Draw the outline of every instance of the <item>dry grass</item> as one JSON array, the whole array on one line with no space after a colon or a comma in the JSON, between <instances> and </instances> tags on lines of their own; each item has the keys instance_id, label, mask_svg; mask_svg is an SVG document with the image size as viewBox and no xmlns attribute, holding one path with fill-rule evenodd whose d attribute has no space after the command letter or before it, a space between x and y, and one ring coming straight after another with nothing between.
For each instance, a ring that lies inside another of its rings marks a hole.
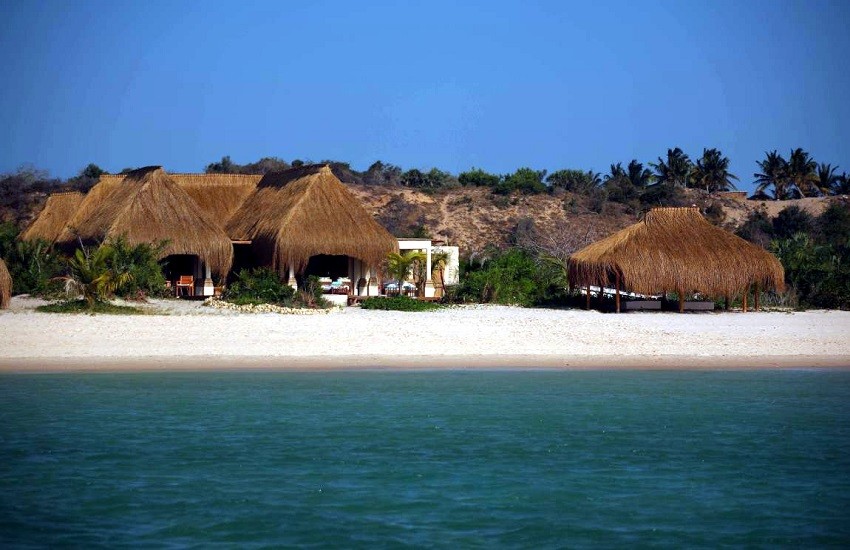
<instances>
[{"instance_id":1,"label":"dry grass","mask_svg":"<svg viewBox=\"0 0 850 550\"><path fill-rule=\"evenodd\" d=\"M52 243L59 237L68 222L77 211L83 199L84 195L78 192L65 192L63 193L55 193L49 196L44 207L38 216L22 234L20 238L24 240L34 240L41 239Z\"/></svg>"},{"instance_id":2,"label":"dry grass","mask_svg":"<svg viewBox=\"0 0 850 550\"><path fill-rule=\"evenodd\" d=\"M756 282L766 289L781 290L784 286L784 271L778 259L763 249L707 222L696 208L657 208L650 211L643 220L586 247L572 255L569 262L569 277L572 285L581 287L587 285L613 286L616 274L620 276L621 288L644 294L652 294L670 291L683 293L698 292L713 296L735 295Z\"/></svg>"},{"instance_id":3,"label":"dry grass","mask_svg":"<svg viewBox=\"0 0 850 550\"><path fill-rule=\"evenodd\" d=\"M111 178L102 179L90 192L61 238L67 242L73 242L78 238L85 243L95 243L124 235L130 244L168 241L162 252L162 257L174 254L190 254L199 256L217 274L226 274L232 262L232 244L219 223L204 212L176 182L159 167L146 167L131 172L118 183L113 183Z\"/></svg>"},{"instance_id":4,"label":"dry grass","mask_svg":"<svg viewBox=\"0 0 850 550\"><path fill-rule=\"evenodd\" d=\"M374 267L380 264L388 253L397 250L397 242L370 214L327 166L313 165L265 175L227 225L227 233L235 240L250 240L261 261L284 274L288 265L299 271L305 267L310 257L316 255L344 255L357 258Z\"/></svg>"},{"instance_id":5,"label":"dry grass","mask_svg":"<svg viewBox=\"0 0 850 550\"><path fill-rule=\"evenodd\" d=\"M9 307L11 299L12 279L4 261L0 257L0 309L5 309Z\"/></svg>"}]
</instances>

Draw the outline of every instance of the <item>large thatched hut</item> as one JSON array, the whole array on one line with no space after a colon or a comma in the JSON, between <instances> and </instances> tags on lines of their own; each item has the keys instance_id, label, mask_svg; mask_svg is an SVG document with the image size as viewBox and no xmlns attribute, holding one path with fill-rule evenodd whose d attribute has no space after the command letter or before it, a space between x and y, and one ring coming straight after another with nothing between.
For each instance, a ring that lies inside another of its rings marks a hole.
<instances>
[{"instance_id":1,"label":"large thatched hut","mask_svg":"<svg viewBox=\"0 0 850 550\"><path fill-rule=\"evenodd\" d=\"M358 293L370 293L378 268L389 252L398 250L398 241L382 227L359 202L327 165L312 165L265 175L227 224L226 231L235 242L249 243L258 264L271 266L292 284L297 276L314 275L332 277L350 277L355 287L351 290Z\"/></svg>"},{"instance_id":2,"label":"large thatched hut","mask_svg":"<svg viewBox=\"0 0 850 550\"><path fill-rule=\"evenodd\" d=\"M78 209L83 199L84 195L78 192L64 192L52 194L48 197L45 206L39 214L21 235L21 239L30 241L37 240L42 240L52 243L59 237L68 222Z\"/></svg>"},{"instance_id":3,"label":"large thatched hut","mask_svg":"<svg viewBox=\"0 0 850 550\"><path fill-rule=\"evenodd\" d=\"M168 257L171 268L178 274L192 275L197 279L204 279L205 285L211 285L211 272L224 276L230 269L233 253L230 241L220 223L203 210L161 167L153 166L131 171L122 178L116 177L102 178L82 202L78 210L58 240L72 245L76 242L91 244L122 236L131 244L167 241L161 254L163 258Z\"/></svg>"},{"instance_id":4,"label":"large thatched hut","mask_svg":"<svg viewBox=\"0 0 850 550\"><path fill-rule=\"evenodd\" d=\"M709 223L701 214L697 207L685 208L656 208L647 213L643 220L574 253L569 260L569 280L572 287L587 288L591 285L616 288L619 304L619 290L623 289L642 294L657 294L677 292L682 311L684 296L697 292L708 296L727 297L745 293L753 285L766 289L782 289L784 285L784 271L778 259L767 251Z\"/></svg>"},{"instance_id":5,"label":"large thatched hut","mask_svg":"<svg viewBox=\"0 0 850 550\"><path fill-rule=\"evenodd\" d=\"M4 309L8 308L11 300L12 282L11 276L4 261L0 257L0 309Z\"/></svg>"}]
</instances>

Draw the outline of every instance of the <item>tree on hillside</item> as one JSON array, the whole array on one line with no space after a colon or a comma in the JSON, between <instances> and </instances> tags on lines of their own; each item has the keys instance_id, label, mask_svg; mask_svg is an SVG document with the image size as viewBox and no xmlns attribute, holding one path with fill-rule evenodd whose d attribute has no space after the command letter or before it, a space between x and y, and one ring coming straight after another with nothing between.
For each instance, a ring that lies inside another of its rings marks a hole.
<instances>
[{"instance_id":1,"label":"tree on hillside","mask_svg":"<svg viewBox=\"0 0 850 550\"><path fill-rule=\"evenodd\" d=\"M479 168L472 168L470 171L459 173L458 180L461 186L496 187L502 179L497 175L489 173Z\"/></svg>"},{"instance_id":2,"label":"tree on hillside","mask_svg":"<svg viewBox=\"0 0 850 550\"><path fill-rule=\"evenodd\" d=\"M494 189L494 193L503 194L509 194L517 189L524 194L536 194L546 192L547 188L543 181L547 171L545 170L535 170L527 167L523 167L510 174L503 177L501 182Z\"/></svg>"},{"instance_id":3,"label":"tree on hillside","mask_svg":"<svg viewBox=\"0 0 850 550\"><path fill-rule=\"evenodd\" d=\"M608 200L621 203L627 203L638 197L640 193L640 189L632 183L627 172L623 168L620 163L610 165L609 173L603 177L603 182L604 188L607 193Z\"/></svg>"},{"instance_id":4,"label":"tree on hillside","mask_svg":"<svg viewBox=\"0 0 850 550\"><path fill-rule=\"evenodd\" d=\"M785 200L791 198L788 182L788 164L782 156L775 150L765 154L765 159L762 161L757 161L760 171L754 174L756 186L756 194L765 194L769 188L773 188L773 196L774 200Z\"/></svg>"},{"instance_id":5,"label":"tree on hillside","mask_svg":"<svg viewBox=\"0 0 850 550\"><path fill-rule=\"evenodd\" d=\"M640 188L647 188L654 180L654 176L650 170L643 167L645 166L634 158L629 164L626 170L627 176L633 186Z\"/></svg>"},{"instance_id":6,"label":"tree on hillside","mask_svg":"<svg viewBox=\"0 0 850 550\"><path fill-rule=\"evenodd\" d=\"M601 186L603 180L600 174L590 170L586 171L570 169L563 169L552 173L546 179L547 183L554 189L561 188L567 191L580 194L586 194Z\"/></svg>"},{"instance_id":7,"label":"tree on hillside","mask_svg":"<svg viewBox=\"0 0 850 550\"><path fill-rule=\"evenodd\" d=\"M702 158L697 160L696 166L693 169L691 175L691 183L693 187L699 188L711 193L733 190L735 187L731 180L738 180L738 177L728 171L729 165L729 159L723 156L717 148L704 149Z\"/></svg>"},{"instance_id":8,"label":"tree on hillside","mask_svg":"<svg viewBox=\"0 0 850 550\"><path fill-rule=\"evenodd\" d=\"M108 174L108 172L102 169L98 165L91 163L79 171L77 176L70 178L67 182L68 186L78 191L86 192L96 184L101 175Z\"/></svg>"},{"instance_id":9,"label":"tree on hillside","mask_svg":"<svg viewBox=\"0 0 850 550\"><path fill-rule=\"evenodd\" d=\"M232 162L232 161L229 155L227 156L223 156L221 160L210 164L206 166L205 173L210 173L229 174L238 173L240 166Z\"/></svg>"},{"instance_id":10,"label":"tree on hillside","mask_svg":"<svg viewBox=\"0 0 850 550\"><path fill-rule=\"evenodd\" d=\"M850 175L843 172L841 176L837 176L833 184L831 191L832 195L845 195L850 194Z\"/></svg>"},{"instance_id":11,"label":"tree on hillside","mask_svg":"<svg viewBox=\"0 0 850 550\"><path fill-rule=\"evenodd\" d=\"M788 169L787 175L790 184L796 189L800 196L817 196L828 192L818 187L817 170L818 165L811 157L808 153L801 148L797 148L791 152L787 163Z\"/></svg>"},{"instance_id":12,"label":"tree on hillside","mask_svg":"<svg viewBox=\"0 0 850 550\"><path fill-rule=\"evenodd\" d=\"M658 184L665 185L670 185L674 187L687 187L693 167L691 160L679 147L667 150L667 159L658 158L658 163L649 163L656 171L655 177Z\"/></svg>"},{"instance_id":13,"label":"tree on hillside","mask_svg":"<svg viewBox=\"0 0 850 550\"><path fill-rule=\"evenodd\" d=\"M821 163L818 164L816 172L817 180L816 186L822 193L827 194L833 193L836 186L841 178L837 173L837 166L833 167L831 164Z\"/></svg>"},{"instance_id":14,"label":"tree on hillside","mask_svg":"<svg viewBox=\"0 0 850 550\"><path fill-rule=\"evenodd\" d=\"M238 170L240 174L252 174L263 175L272 172L282 171L290 168L290 165L285 161L277 157L264 157L255 162L240 166Z\"/></svg>"},{"instance_id":15,"label":"tree on hillside","mask_svg":"<svg viewBox=\"0 0 850 550\"><path fill-rule=\"evenodd\" d=\"M400 185L402 172L401 168L395 165L376 160L362 175L365 185Z\"/></svg>"}]
</instances>

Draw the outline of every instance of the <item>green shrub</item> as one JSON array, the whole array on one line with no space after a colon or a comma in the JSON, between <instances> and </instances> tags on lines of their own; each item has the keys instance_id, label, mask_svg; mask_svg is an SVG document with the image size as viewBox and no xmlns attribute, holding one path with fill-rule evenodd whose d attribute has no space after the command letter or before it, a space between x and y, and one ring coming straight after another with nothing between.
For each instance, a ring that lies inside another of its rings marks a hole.
<instances>
[{"instance_id":1,"label":"green shrub","mask_svg":"<svg viewBox=\"0 0 850 550\"><path fill-rule=\"evenodd\" d=\"M566 283L562 271L551 263L536 257L526 250L518 248L512 248L502 252L496 252L488 259L479 262L463 264L460 278L461 282L452 292L454 299L461 302L490 303L530 306L551 303L564 294Z\"/></svg>"},{"instance_id":2,"label":"green shrub","mask_svg":"<svg viewBox=\"0 0 850 550\"><path fill-rule=\"evenodd\" d=\"M393 297L373 297L364 299L361 303L361 308L369 310L404 311L408 312L431 311L438 309L442 306L436 303L418 300L405 296L397 296Z\"/></svg>"},{"instance_id":3,"label":"green shrub","mask_svg":"<svg viewBox=\"0 0 850 550\"><path fill-rule=\"evenodd\" d=\"M116 289L116 295L123 297L133 298L142 297L164 297L169 295L161 265L158 259L166 243L129 245L124 238L120 237L109 243L113 250L108 266L117 274L129 274Z\"/></svg>"},{"instance_id":4,"label":"green shrub","mask_svg":"<svg viewBox=\"0 0 850 550\"><path fill-rule=\"evenodd\" d=\"M114 305L107 302L97 302L91 305L85 300L70 300L39 306L35 309L40 312L51 313L80 313L93 314L97 313L104 314L111 314L130 315L145 314L142 310L129 306Z\"/></svg>"},{"instance_id":5,"label":"green shrub","mask_svg":"<svg viewBox=\"0 0 850 550\"><path fill-rule=\"evenodd\" d=\"M13 294L28 294L44 297L54 297L60 295L63 287L62 283L56 279L63 271L63 261L61 256L53 250L46 241L39 240L35 241L17 241L7 244L4 258L13 280Z\"/></svg>"},{"instance_id":6,"label":"green shrub","mask_svg":"<svg viewBox=\"0 0 850 550\"><path fill-rule=\"evenodd\" d=\"M268 268L262 267L254 269L242 269L235 275L235 279L227 288L223 296L225 300L239 305L268 303L286 306L290 305L293 299L294 291L290 286L282 282L277 272Z\"/></svg>"}]
</instances>

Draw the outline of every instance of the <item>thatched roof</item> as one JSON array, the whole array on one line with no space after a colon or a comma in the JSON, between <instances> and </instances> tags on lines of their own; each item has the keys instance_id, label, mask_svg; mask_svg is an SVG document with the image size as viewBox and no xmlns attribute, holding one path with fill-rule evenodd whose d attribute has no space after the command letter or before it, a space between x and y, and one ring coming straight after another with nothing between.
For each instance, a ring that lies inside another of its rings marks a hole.
<instances>
[{"instance_id":1,"label":"thatched roof","mask_svg":"<svg viewBox=\"0 0 850 550\"><path fill-rule=\"evenodd\" d=\"M59 237L68 222L76 212L83 199L84 195L78 192L65 192L51 194L47 199L45 206L36 218L22 234L20 238L24 240L34 240L41 239L52 243Z\"/></svg>"},{"instance_id":2,"label":"thatched roof","mask_svg":"<svg viewBox=\"0 0 850 550\"><path fill-rule=\"evenodd\" d=\"M696 208L656 208L647 213L644 220L575 252L569 260L569 276L571 285L581 287L587 285L611 286L616 274L620 275L621 287L641 294L651 294L669 291L698 292L717 297L737 294L750 285L757 283L768 289L782 289L784 285L784 271L778 259L767 251L709 223Z\"/></svg>"},{"instance_id":3,"label":"thatched roof","mask_svg":"<svg viewBox=\"0 0 850 550\"><path fill-rule=\"evenodd\" d=\"M0 258L0 309L5 309L9 307L11 297L12 283L11 276L2 258Z\"/></svg>"},{"instance_id":4,"label":"thatched roof","mask_svg":"<svg viewBox=\"0 0 850 550\"><path fill-rule=\"evenodd\" d=\"M202 210L223 227L233 214L256 187L263 175L223 174L169 174L172 178L198 205Z\"/></svg>"},{"instance_id":5,"label":"thatched roof","mask_svg":"<svg viewBox=\"0 0 850 550\"><path fill-rule=\"evenodd\" d=\"M74 213L67 222L65 226L56 239L58 243L72 244L77 240L76 233L76 228L85 226L88 219L106 203L109 196L123 180L125 176L124 174L115 175L109 174L105 174L100 176L99 180L88 192L82 200Z\"/></svg>"},{"instance_id":6,"label":"thatched roof","mask_svg":"<svg viewBox=\"0 0 850 550\"><path fill-rule=\"evenodd\" d=\"M272 264L282 275L286 266L291 266L297 271L303 270L312 255L345 255L359 259L372 266L380 264L390 252L397 250L397 241L370 214L326 165L312 165L264 175L256 190L248 197L227 225L227 232L233 240L251 240L260 260Z\"/></svg>"},{"instance_id":7,"label":"thatched roof","mask_svg":"<svg viewBox=\"0 0 850 550\"><path fill-rule=\"evenodd\" d=\"M232 247L229 239L219 224L202 210L178 184L160 167L154 166L132 171L116 182L114 178L103 178L90 192L60 238L70 242L78 238L84 242L97 242L123 235L131 244L169 241L161 256L174 254L196 254L217 273L227 273L232 262Z\"/></svg>"}]
</instances>

